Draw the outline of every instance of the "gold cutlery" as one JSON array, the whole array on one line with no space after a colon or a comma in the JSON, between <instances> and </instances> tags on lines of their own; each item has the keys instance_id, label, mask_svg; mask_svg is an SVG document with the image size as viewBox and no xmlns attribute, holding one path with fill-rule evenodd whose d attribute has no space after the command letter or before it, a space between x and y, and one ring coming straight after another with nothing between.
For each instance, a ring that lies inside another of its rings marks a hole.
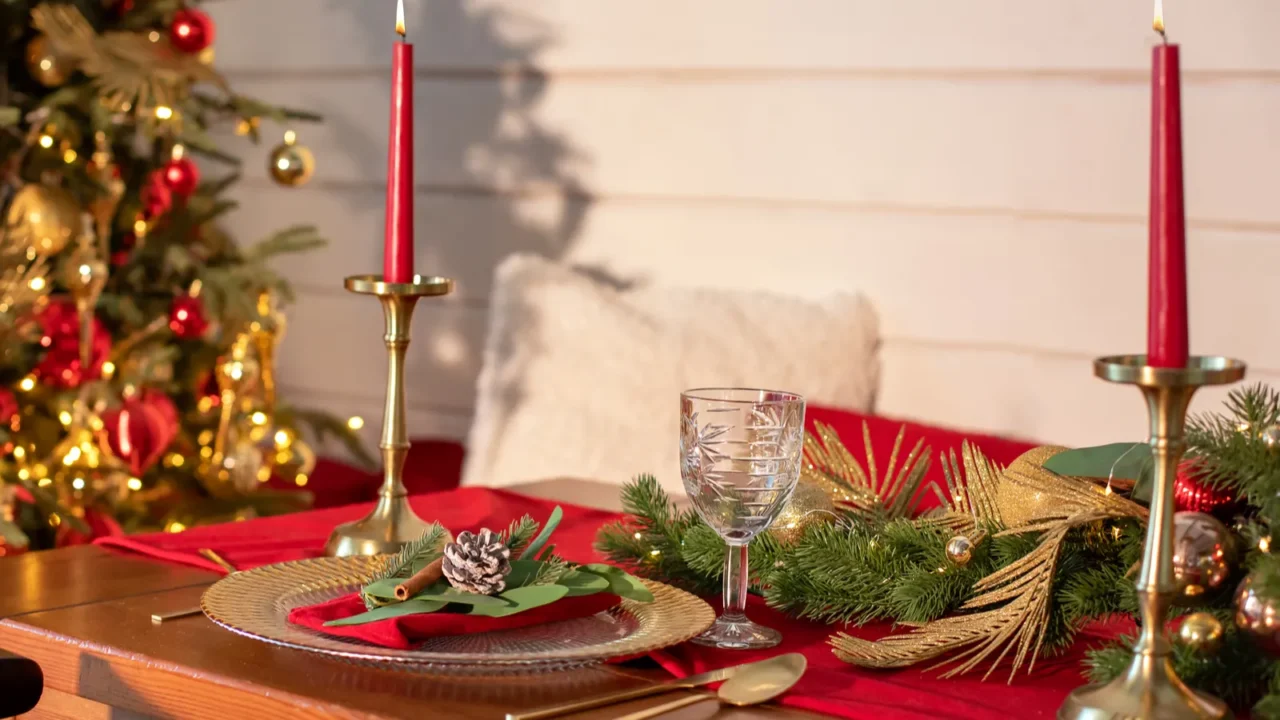
<instances>
[{"instance_id":1,"label":"gold cutlery","mask_svg":"<svg viewBox=\"0 0 1280 720\"><path fill-rule=\"evenodd\" d=\"M739 707L759 704L770 701L788 690L802 677L807 665L805 657L797 652L780 656L746 667L725 682L715 695L698 694L682 698L651 708L623 716L617 720L647 720L684 707L709 700L718 700L720 704Z\"/></svg>"},{"instance_id":2,"label":"gold cutlery","mask_svg":"<svg viewBox=\"0 0 1280 720\"><path fill-rule=\"evenodd\" d=\"M171 620L202 614L202 608L197 607L179 610L166 613L152 613L151 618L152 623L159 624ZM226 570L229 574L236 572L236 568L215 551L209 548L199 548L198 554Z\"/></svg>"},{"instance_id":3,"label":"gold cutlery","mask_svg":"<svg viewBox=\"0 0 1280 720\"><path fill-rule=\"evenodd\" d=\"M790 654L761 661L723 668L677 680L604 694L524 712L506 714L506 720L543 720L585 710L684 689L690 689L716 682L730 679L763 666L771 675L777 671L773 670L783 658L799 658L801 673L804 667L804 657L797 654ZM698 695L697 701L710 699L714 696Z\"/></svg>"}]
</instances>

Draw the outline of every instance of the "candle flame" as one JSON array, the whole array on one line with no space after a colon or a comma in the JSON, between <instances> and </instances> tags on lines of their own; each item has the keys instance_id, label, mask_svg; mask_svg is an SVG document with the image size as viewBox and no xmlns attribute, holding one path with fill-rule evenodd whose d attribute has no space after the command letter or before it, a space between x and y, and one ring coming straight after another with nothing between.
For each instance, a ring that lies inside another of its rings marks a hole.
<instances>
[{"instance_id":1,"label":"candle flame","mask_svg":"<svg viewBox=\"0 0 1280 720\"><path fill-rule=\"evenodd\" d=\"M1163 15L1163 0L1154 0L1154 10L1153 29L1163 36L1165 33L1165 27Z\"/></svg>"},{"instance_id":2,"label":"candle flame","mask_svg":"<svg viewBox=\"0 0 1280 720\"><path fill-rule=\"evenodd\" d=\"M406 31L404 7L403 0L398 0L397 7L396 31L402 38L406 36Z\"/></svg>"}]
</instances>

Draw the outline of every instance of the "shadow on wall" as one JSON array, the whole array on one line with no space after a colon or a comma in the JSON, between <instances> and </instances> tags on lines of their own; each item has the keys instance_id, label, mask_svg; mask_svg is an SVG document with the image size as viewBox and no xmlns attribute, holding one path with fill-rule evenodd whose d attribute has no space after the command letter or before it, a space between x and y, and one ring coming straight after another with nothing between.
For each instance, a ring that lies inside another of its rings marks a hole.
<instances>
[{"instance_id":1,"label":"shadow on wall","mask_svg":"<svg viewBox=\"0 0 1280 720\"><path fill-rule=\"evenodd\" d=\"M472 307L485 307L489 300L489 279L502 259L515 252L535 253L556 259L566 256L592 205L573 169L587 161L564 135L540 123L535 112L548 88L548 77L536 68L541 53L556 41L547 24L506 7L483 7L472 0L407 0L406 11L410 40L415 46L415 141L417 145L416 253L419 272L461 275L456 299ZM363 157L385 156L384 136L370 134L367 112L385 113L384 109L345 108L326 97L326 120L344 141L343 151ZM475 367L481 360L481 347L466 348L462 336L446 337L437 331L436 346L460 349L447 358L411 352L406 370L408 377L440 372L440 364ZM365 43L386 45L390 38L389 17L369 12L369 4L342 0L327 0L327 11L347 16ZM369 203L352 211L381 211L383 200L381 194L347 195L352 203ZM522 400L518 386L503 401L515 404Z\"/></svg>"},{"instance_id":2,"label":"shadow on wall","mask_svg":"<svg viewBox=\"0 0 1280 720\"><path fill-rule=\"evenodd\" d=\"M591 204L575 175L574 166L585 161L565 136L540 124L534 113L547 88L547 77L536 69L539 54L555 43L554 33L543 22L502 7L482 7L472 0L411 0L405 4L410 21L424 26L409 31L417 56L415 138L420 164L416 171L417 193L416 211L419 269L428 272L465 267L480 269L471 276L487 276L501 259L512 252L532 252L555 258L564 256L581 227ZM369 135L369 125L349 110L325 115L352 155L385 157L384 137ZM328 0L330 11L347 15L371 45L388 44L390 19L369 11L368 4L341 0ZM423 68L427 48L454 48L455 58ZM459 288L464 301L483 302L485 293ZM362 199L382 207L381 195Z\"/></svg>"}]
</instances>

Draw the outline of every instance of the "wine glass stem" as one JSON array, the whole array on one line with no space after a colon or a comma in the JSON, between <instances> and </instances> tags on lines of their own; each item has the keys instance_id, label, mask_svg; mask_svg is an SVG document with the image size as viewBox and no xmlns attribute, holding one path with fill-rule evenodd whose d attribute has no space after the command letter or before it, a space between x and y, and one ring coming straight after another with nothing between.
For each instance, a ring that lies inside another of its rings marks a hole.
<instances>
[{"instance_id":1,"label":"wine glass stem","mask_svg":"<svg viewBox=\"0 0 1280 720\"><path fill-rule=\"evenodd\" d=\"M748 559L748 545L730 543L727 548L724 579L722 619L737 622L745 621L745 607L749 584Z\"/></svg>"}]
</instances>

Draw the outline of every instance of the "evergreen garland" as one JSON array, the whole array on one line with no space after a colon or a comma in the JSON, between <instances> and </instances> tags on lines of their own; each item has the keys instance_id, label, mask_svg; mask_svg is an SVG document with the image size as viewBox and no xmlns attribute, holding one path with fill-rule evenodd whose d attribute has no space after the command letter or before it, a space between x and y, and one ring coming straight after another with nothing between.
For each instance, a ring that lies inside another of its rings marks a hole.
<instances>
[{"instance_id":1,"label":"evergreen garland","mask_svg":"<svg viewBox=\"0 0 1280 720\"><path fill-rule=\"evenodd\" d=\"M948 560L944 551L951 532L932 523L888 518L884 514L844 512L834 523L808 525L794 544L783 544L766 532L750 545L751 588L772 606L791 615L834 625L884 620L919 625L951 614L973 596L974 582L1026 556L1039 542L1039 532L991 536L976 547L969 563L961 568ZM1280 392L1259 384L1231 392L1224 413L1192 416L1188 424L1188 460L1199 463L1204 483L1234 491L1248 506L1234 526L1243 548L1240 576L1249 571L1263 594L1280 598L1280 557L1271 554L1272 530L1280 520L1280 449L1273 433L1280 422ZM623 489L622 498L627 520L602 529L596 546L613 561L636 571L710 596L719 590L726 544L690 510L680 510L651 475L641 475ZM1057 564L1045 637L1046 652L1065 649L1087 622L1115 615L1138 616L1137 598L1132 569L1140 559L1146 528L1136 520L1115 520L1077 529L1070 532ZM1254 717L1280 719L1280 665L1234 626L1231 585L1199 607L1174 609L1174 615L1202 609L1216 615L1225 630L1221 649L1207 657L1177 642L1174 663L1179 676L1192 687L1217 695L1236 707L1251 706ZM1086 671L1093 681L1107 682L1128 665L1132 638L1121 638L1109 646L1089 652Z\"/></svg>"}]
</instances>

